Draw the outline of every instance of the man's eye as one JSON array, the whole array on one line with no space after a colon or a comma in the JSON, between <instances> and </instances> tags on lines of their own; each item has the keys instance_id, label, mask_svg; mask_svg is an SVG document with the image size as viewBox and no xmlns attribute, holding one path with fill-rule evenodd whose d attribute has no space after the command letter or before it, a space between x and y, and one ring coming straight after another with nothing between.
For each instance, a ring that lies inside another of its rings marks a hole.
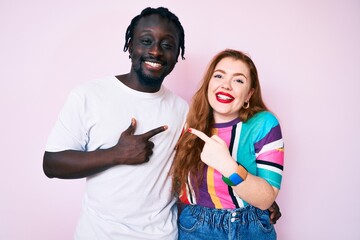
<instances>
[{"instance_id":1,"label":"man's eye","mask_svg":"<svg viewBox=\"0 0 360 240\"><path fill-rule=\"evenodd\" d=\"M151 40L149 39L143 39L142 38L141 43L147 45L151 44Z\"/></svg>"},{"instance_id":2,"label":"man's eye","mask_svg":"<svg viewBox=\"0 0 360 240\"><path fill-rule=\"evenodd\" d=\"M173 45L168 43L163 43L162 46L166 49L172 49L173 47Z\"/></svg>"}]
</instances>

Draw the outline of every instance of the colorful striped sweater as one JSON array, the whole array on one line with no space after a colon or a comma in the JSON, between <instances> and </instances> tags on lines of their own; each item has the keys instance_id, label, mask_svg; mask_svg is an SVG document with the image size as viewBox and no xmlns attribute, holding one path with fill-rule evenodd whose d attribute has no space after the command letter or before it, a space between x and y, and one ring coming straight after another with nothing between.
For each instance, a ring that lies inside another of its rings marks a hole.
<instances>
[{"instance_id":1,"label":"colorful striped sweater","mask_svg":"<svg viewBox=\"0 0 360 240\"><path fill-rule=\"evenodd\" d=\"M224 140L229 147L230 152L232 156L237 162L241 164L252 174L264 179L271 185L279 189L281 185L284 157L284 144L279 123L275 116L269 112L265 111L256 114L246 122L241 122L239 118L227 123L215 124L213 132ZM190 180L184 189L180 199L184 204L196 204L205 207L223 209L230 209L239 208L249 205L243 200L227 185L222 180L222 176L218 171L211 167L206 166L204 170L204 176L196 195L192 186L193 180L189 175Z\"/></svg>"}]
</instances>

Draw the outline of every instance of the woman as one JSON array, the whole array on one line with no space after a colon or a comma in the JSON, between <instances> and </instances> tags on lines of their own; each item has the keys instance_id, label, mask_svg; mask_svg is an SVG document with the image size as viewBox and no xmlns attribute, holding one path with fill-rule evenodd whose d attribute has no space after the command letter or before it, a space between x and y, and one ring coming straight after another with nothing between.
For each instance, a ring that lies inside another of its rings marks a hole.
<instances>
[{"instance_id":1,"label":"woman","mask_svg":"<svg viewBox=\"0 0 360 240\"><path fill-rule=\"evenodd\" d=\"M187 120L188 133L185 133L179 141L172 171L174 193L178 195L184 206L179 217L179 239L276 239L276 231L270 222L268 209L277 197L281 183L284 157L282 136L280 127L276 118L267 108L262 99L257 70L252 60L245 54L236 50L226 49L215 56L210 63L204 77L200 88L193 97Z\"/></svg>"}]
</instances>

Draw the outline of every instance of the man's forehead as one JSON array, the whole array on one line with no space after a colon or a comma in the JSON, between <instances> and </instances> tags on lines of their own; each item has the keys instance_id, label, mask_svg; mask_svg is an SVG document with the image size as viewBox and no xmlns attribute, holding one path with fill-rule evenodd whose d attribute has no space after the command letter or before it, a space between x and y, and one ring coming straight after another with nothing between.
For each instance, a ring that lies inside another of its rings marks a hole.
<instances>
[{"instance_id":1,"label":"man's forehead","mask_svg":"<svg viewBox=\"0 0 360 240\"><path fill-rule=\"evenodd\" d=\"M153 14L151 15L145 16L141 18L135 27L135 32L154 32L161 31L166 32L167 35L171 35L178 40L179 36L178 29L175 24L174 22L167 18L157 14Z\"/></svg>"}]
</instances>

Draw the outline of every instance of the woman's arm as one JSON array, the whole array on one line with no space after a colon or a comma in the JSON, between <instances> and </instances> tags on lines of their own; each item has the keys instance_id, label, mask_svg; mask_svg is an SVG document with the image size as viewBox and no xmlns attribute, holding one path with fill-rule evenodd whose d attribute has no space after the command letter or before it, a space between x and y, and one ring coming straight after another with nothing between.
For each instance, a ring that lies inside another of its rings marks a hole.
<instances>
[{"instance_id":1,"label":"woman's arm","mask_svg":"<svg viewBox=\"0 0 360 240\"><path fill-rule=\"evenodd\" d=\"M236 173L238 168L243 168L242 171L245 172L246 170L246 179L236 186L232 186L237 195L245 201L254 206L263 210L268 209L273 203L278 195L279 189L270 185L266 180L260 177L247 173L246 169L236 163L236 161L228 153L227 157L224 153L225 157L222 158L222 164L216 164L214 168L222 174L223 176L228 177L233 174Z\"/></svg>"},{"instance_id":2,"label":"woman's arm","mask_svg":"<svg viewBox=\"0 0 360 240\"><path fill-rule=\"evenodd\" d=\"M189 128L188 131L194 134L203 140L205 143L203 150L200 156L202 161L209 166L212 167L221 173L223 176L228 177L237 171L238 165L237 163L232 157L225 142L218 136L214 135L210 138L205 134L195 129ZM250 204L263 210L268 209L272 205L276 198L278 194L279 190L271 185L264 179L253 175L247 172L247 176L245 180L236 186L233 186L235 192L244 200Z\"/></svg>"}]
</instances>

